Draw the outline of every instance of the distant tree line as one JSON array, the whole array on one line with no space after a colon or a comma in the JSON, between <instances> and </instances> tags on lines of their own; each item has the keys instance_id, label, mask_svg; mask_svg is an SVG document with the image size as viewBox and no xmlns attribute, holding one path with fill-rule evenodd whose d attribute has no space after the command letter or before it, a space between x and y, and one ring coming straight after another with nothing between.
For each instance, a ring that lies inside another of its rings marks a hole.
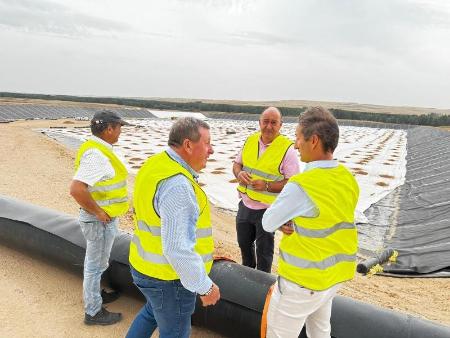
<instances>
[{"instance_id":1,"label":"distant tree line","mask_svg":"<svg viewBox=\"0 0 450 338\"><path fill-rule=\"evenodd\" d=\"M254 105L215 103L196 101L181 102L144 99L105 97L85 97L65 95L32 94L22 93L18 93L0 92L0 97L23 98L31 99L52 100L122 105L163 110L171 110L201 112L217 112L240 113L259 114L266 106ZM330 110L337 119L360 120L388 123L418 125L437 126L450 126L450 115L431 113L419 115L394 114L355 111L331 108ZM284 116L297 116L304 111L307 107L281 107L280 110Z\"/></svg>"}]
</instances>

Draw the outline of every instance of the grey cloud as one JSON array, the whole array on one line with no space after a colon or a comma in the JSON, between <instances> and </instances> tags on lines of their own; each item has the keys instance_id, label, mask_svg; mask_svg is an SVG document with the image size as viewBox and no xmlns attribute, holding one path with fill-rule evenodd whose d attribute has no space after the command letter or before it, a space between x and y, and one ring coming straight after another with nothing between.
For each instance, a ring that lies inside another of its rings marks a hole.
<instances>
[{"instance_id":1,"label":"grey cloud","mask_svg":"<svg viewBox=\"0 0 450 338\"><path fill-rule=\"evenodd\" d=\"M234 6L240 8L241 1L203 1L201 2L213 7L220 3L222 7L214 12L216 16L221 15L230 19L230 26L217 28L213 21L205 21L206 28L199 34L199 38L204 41L230 45L278 45L301 46L305 49L315 50L320 53L346 54L346 51L356 51L363 50L368 54L372 51L377 54L394 55L402 55L429 38L427 27L437 26L441 29L449 29L450 25L449 12L422 2L398 0L373 1L369 0L346 0L338 1L322 0L282 1L260 1L257 5L253 4L250 9L242 5L240 15L232 15L228 9ZM187 30L192 29L188 25Z\"/></svg>"},{"instance_id":2,"label":"grey cloud","mask_svg":"<svg viewBox=\"0 0 450 338\"><path fill-rule=\"evenodd\" d=\"M390 52L401 53L406 48L412 47L416 41L423 37L416 34L424 31L424 27L435 25L443 27L449 27L449 13L442 12L438 9L409 1L399 0L380 1L360 0L345 0L339 1L317 0L290 2L292 6L288 7L273 6L274 22L278 23L272 26L275 31L280 30L285 32L288 36L300 38L310 46L342 48L350 47L355 48L370 48Z\"/></svg>"},{"instance_id":3,"label":"grey cloud","mask_svg":"<svg viewBox=\"0 0 450 338\"><path fill-rule=\"evenodd\" d=\"M42 1L22 0L10 2L4 0L0 0L0 24L9 28L23 31L57 35L70 37L91 35L106 34L129 31L132 30L131 26L119 22L92 16L79 12L71 10L69 7L49 1Z\"/></svg>"}]
</instances>

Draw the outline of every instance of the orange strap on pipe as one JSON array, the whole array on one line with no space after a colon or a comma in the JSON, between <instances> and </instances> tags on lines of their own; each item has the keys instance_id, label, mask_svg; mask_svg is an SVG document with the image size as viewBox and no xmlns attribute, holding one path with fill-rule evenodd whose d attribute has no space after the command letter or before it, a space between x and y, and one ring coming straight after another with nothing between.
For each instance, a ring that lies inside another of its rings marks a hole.
<instances>
[{"instance_id":1,"label":"orange strap on pipe","mask_svg":"<svg viewBox=\"0 0 450 338\"><path fill-rule=\"evenodd\" d=\"M219 261L223 260L228 261L235 263L237 262L235 261L231 258L227 256L225 256L213 255L213 261Z\"/></svg>"},{"instance_id":2,"label":"orange strap on pipe","mask_svg":"<svg viewBox=\"0 0 450 338\"><path fill-rule=\"evenodd\" d=\"M262 315L261 324L261 338L265 338L266 337L267 329L267 314L270 302L270 300L272 293L274 289L275 284L269 288L269 289L267 293L265 302Z\"/></svg>"}]
</instances>

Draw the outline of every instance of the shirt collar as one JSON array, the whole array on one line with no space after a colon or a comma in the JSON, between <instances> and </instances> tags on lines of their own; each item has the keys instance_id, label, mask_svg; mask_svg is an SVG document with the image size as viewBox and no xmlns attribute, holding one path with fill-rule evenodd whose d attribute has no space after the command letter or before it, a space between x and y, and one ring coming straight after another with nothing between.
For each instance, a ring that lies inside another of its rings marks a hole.
<instances>
[{"instance_id":1,"label":"shirt collar","mask_svg":"<svg viewBox=\"0 0 450 338\"><path fill-rule=\"evenodd\" d=\"M94 141L103 145L107 147L108 149L113 150L113 146L109 143L98 137L94 135L93 134L90 138L90 140Z\"/></svg>"},{"instance_id":2,"label":"shirt collar","mask_svg":"<svg viewBox=\"0 0 450 338\"><path fill-rule=\"evenodd\" d=\"M271 143L265 144L262 139L262 137L260 137L259 140L260 145L265 146L263 147L267 147L270 146L273 141Z\"/></svg>"},{"instance_id":3,"label":"shirt collar","mask_svg":"<svg viewBox=\"0 0 450 338\"><path fill-rule=\"evenodd\" d=\"M264 147L268 147L274 142L277 137L281 135L280 133L273 139L275 140L271 140L273 141L267 144L264 143L262 139L262 135L260 135L259 140L260 145L263 145Z\"/></svg>"},{"instance_id":4,"label":"shirt collar","mask_svg":"<svg viewBox=\"0 0 450 338\"><path fill-rule=\"evenodd\" d=\"M306 163L304 170L304 172L317 168L324 168L322 169L330 168L334 168L338 166L338 161L333 159L334 160L322 160L314 161Z\"/></svg>"},{"instance_id":5,"label":"shirt collar","mask_svg":"<svg viewBox=\"0 0 450 338\"><path fill-rule=\"evenodd\" d=\"M199 176L197 172L189 166L185 160L177 153L171 148L169 147L166 151L169 156L174 160L177 162L184 168L191 173L194 179L197 180Z\"/></svg>"}]
</instances>

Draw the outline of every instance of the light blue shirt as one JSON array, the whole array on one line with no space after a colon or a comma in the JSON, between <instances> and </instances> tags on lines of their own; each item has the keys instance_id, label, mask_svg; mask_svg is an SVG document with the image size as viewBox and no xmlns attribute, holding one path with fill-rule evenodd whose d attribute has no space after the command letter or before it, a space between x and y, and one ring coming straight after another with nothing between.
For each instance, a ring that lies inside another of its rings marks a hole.
<instances>
[{"instance_id":1,"label":"light blue shirt","mask_svg":"<svg viewBox=\"0 0 450 338\"><path fill-rule=\"evenodd\" d=\"M201 257L194 250L196 239L195 231L197 222L199 215L199 209L194 190L191 183L184 175L180 174L166 179L160 182L157 189L154 201L154 208L161 218L161 233L163 253L180 278L181 283L186 289L199 294L204 294L212 287L212 282L207 274ZM191 173L196 181L199 175L170 147L167 152L170 157Z\"/></svg>"},{"instance_id":2,"label":"light blue shirt","mask_svg":"<svg viewBox=\"0 0 450 338\"><path fill-rule=\"evenodd\" d=\"M315 217L318 215L319 211L316 205L314 204L306 193L298 184L289 182L284 187L274 202L266 211L263 216L262 225L265 231L269 232L273 232L287 222L299 216L308 217ZM317 168L334 168L338 166L338 162L335 160L324 160L320 161L315 161L307 163L303 172Z\"/></svg>"}]
</instances>

